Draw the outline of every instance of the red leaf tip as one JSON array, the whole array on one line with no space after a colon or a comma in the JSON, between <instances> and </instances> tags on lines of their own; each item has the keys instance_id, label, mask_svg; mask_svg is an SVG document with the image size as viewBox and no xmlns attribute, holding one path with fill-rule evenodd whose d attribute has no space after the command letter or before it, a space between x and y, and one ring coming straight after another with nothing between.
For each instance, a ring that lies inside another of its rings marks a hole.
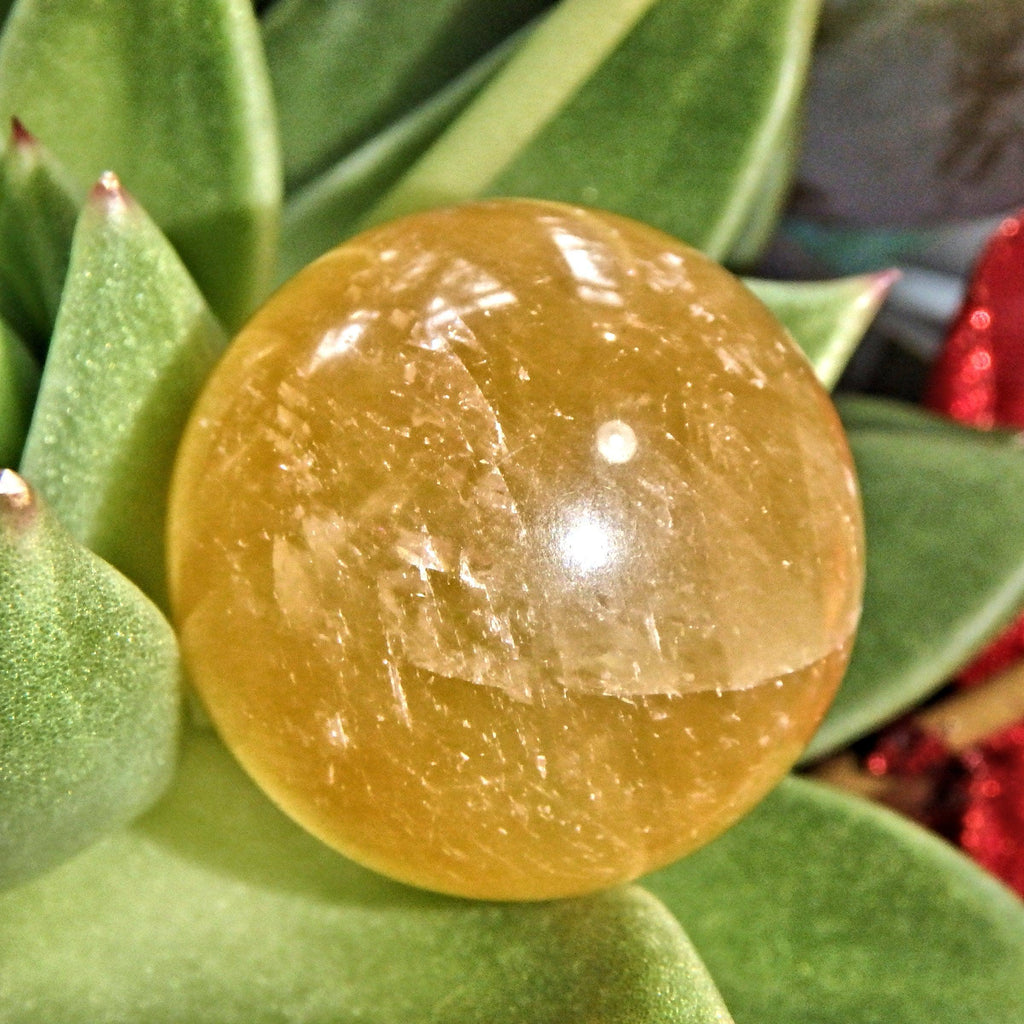
<instances>
[{"instance_id":1,"label":"red leaf tip","mask_svg":"<svg viewBox=\"0 0 1024 1024\"><path fill-rule=\"evenodd\" d=\"M19 147L29 147L37 145L36 137L27 129L22 121L16 116L12 116L10 120L10 137L12 145Z\"/></svg>"},{"instance_id":2,"label":"red leaf tip","mask_svg":"<svg viewBox=\"0 0 1024 1024\"><path fill-rule=\"evenodd\" d=\"M872 276L872 283L876 292L880 297L884 297L893 286L902 278L903 274L899 268L895 267L886 269L875 272Z\"/></svg>"},{"instance_id":3,"label":"red leaf tip","mask_svg":"<svg viewBox=\"0 0 1024 1024\"><path fill-rule=\"evenodd\" d=\"M129 204L130 198L117 175L112 171L105 171L99 177L90 194L91 201L103 207L109 212L126 208Z\"/></svg>"}]
</instances>

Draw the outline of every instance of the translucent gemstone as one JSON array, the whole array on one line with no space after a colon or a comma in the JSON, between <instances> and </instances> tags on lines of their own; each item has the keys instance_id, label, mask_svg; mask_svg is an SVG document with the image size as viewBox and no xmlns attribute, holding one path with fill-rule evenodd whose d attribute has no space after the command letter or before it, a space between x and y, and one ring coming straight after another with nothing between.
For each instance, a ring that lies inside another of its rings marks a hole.
<instances>
[{"instance_id":1,"label":"translucent gemstone","mask_svg":"<svg viewBox=\"0 0 1024 1024\"><path fill-rule=\"evenodd\" d=\"M184 438L173 488L170 540L173 604L192 678L220 732L245 767L283 809L326 842L370 867L416 885L472 897L530 899L581 893L633 878L702 845L753 805L792 764L825 710L845 666L861 601L862 527L850 457L832 405L784 331L736 279L695 252L650 228L610 215L550 203L495 201L422 214L368 232L320 259L281 290L242 332L209 383Z\"/></svg>"}]
</instances>

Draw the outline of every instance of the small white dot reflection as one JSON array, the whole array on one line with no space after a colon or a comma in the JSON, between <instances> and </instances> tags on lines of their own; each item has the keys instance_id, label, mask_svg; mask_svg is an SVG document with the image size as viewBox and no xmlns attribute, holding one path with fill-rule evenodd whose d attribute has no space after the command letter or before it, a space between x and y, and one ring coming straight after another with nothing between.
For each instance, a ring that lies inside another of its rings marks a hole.
<instances>
[{"instance_id":1,"label":"small white dot reflection","mask_svg":"<svg viewBox=\"0 0 1024 1024\"><path fill-rule=\"evenodd\" d=\"M613 464L622 464L630 461L637 452L638 444L636 435L632 428L625 422L616 419L604 422L598 427L596 435L596 444L599 455L607 462Z\"/></svg>"},{"instance_id":2,"label":"small white dot reflection","mask_svg":"<svg viewBox=\"0 0 1024 1024\"><path fill-rule=\"evenodd\" d=\"M612 530L599 518L588 512L584 512L571 518L558 536L558 549L565 563L574 570L584 572L592 572L607 566L616 555L616 546Z\"/></svg>"}]
</instances>

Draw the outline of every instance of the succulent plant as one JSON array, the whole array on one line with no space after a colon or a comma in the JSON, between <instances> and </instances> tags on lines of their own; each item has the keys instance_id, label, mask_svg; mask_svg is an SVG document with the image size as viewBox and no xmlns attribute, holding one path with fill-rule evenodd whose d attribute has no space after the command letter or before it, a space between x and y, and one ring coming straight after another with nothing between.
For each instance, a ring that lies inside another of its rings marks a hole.
<instances>
[{"instance_id":1,"label":"succulent plant","mask_svg":"<svg viewBox=\"0 0 1024 1024\"><path fill-rule=\"evenodd\" d=\"M405 212L476 197L513 194L599 206L649 223L740 269L752 267L780 214L799 141L799 104L819 10L817 0L441 0L412 4L370 0L193 0L16 0L0 18L0 116L14 121L0 161L0 450L10 467L0 483L0 1021L618 1021L1015 1022L1024 1019L1024 908L1016 897L951 847L895 814L796 773L719 839L636 883L582 898L515 904L466 901L405 888L348 862L288 821L238 768L182 689L180 661L167 617L163 522L176 445L194 400L226 343L275 284L363 227ZM845 748L927 697L1024 603L1024 463L1012 437L975 434L893 402L857 396L839 400L864 497L868 556L863 616L849 671L805 761ZM826 386L833 387L893 279L884 272L815 283L747 281L790 330Z\"/></svg>"}]
</instances>

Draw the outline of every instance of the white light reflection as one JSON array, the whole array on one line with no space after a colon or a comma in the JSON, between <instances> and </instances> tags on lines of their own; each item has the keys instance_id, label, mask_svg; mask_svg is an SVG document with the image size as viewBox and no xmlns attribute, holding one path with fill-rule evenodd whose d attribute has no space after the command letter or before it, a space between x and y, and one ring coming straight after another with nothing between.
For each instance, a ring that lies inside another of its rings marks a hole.
<instances>
[{"instance_id":1,"label":"white light reflection","mask_svg":"<svg viewBox=\"0 0 1024 1024\"><path fill-rule=\"evenodd\" d=\"M600 264L601 257L607 259L607 255L597 243L574 234L561 228L555 228L552 232L552 239L559 250L577 284L577 292L583 300L610 306L622 306L623 300L615 280L608 275Z\"/></svg>"},{"instance_id":2,"label":"white light reflection","mask_svg":"<svg viewBox=\"0 0 1024 1024\"><path fill-rule=\"evenodd\" d=\"M589 512L585 512L572 517L562 530L558 538L559 553L566 564L573 569L580 572L592 572L606 567L616 556L616 546L613 531L598 517Z\"/></svg>"},{"instance_id":3,"label":"white light reflection","mask_svg":"<svg viewBox=\"0 0 1024 1024\"><path fill-rule=\"evenodd\" d=\"M598 453L605 461L611 464L623 464L629 462L637 452L638 444L636 434L630 426L623 421L617 419L604 422L598 428L596 434L596 445Z\"/></svg>"},{"instance_id":4,"label":"white light reflection","mask_svg":"<svg viewBox=\"0 0 1024 1024\"><path fill-rule=\"evenodd\" d=\"M517 296L509 290L493 290L479 293L476 297L476 308L486 311L502 308L514 305L518 302Z\"/></svg>"},{"instance_id":5,"label":"white light reflection","mask_svg":"<svg viewBox=\"0 0 1024 1024\"><path fill-rule=\"evenodd\" d=\"M378 319L378 311L362 309L354 312L346 322L339 326L325 331L313 354L308 367L309 372L313 372L325 363L353 351L362 339L371 323Z\"/></svg>"},{"instance_id":6,"label":"white light reflection","mask_svg":"<svg viewBox=\"0 0 1024 1024\"><path fill-rule=\"evenodd\" d=\"M569 267L572 274L577 281L605 288L612 288L614 283L604 275L591 254L585 247L583 240L575 236L566 234L560 234L557 239L564 258Z\"/></svg>"}]
</instances>

